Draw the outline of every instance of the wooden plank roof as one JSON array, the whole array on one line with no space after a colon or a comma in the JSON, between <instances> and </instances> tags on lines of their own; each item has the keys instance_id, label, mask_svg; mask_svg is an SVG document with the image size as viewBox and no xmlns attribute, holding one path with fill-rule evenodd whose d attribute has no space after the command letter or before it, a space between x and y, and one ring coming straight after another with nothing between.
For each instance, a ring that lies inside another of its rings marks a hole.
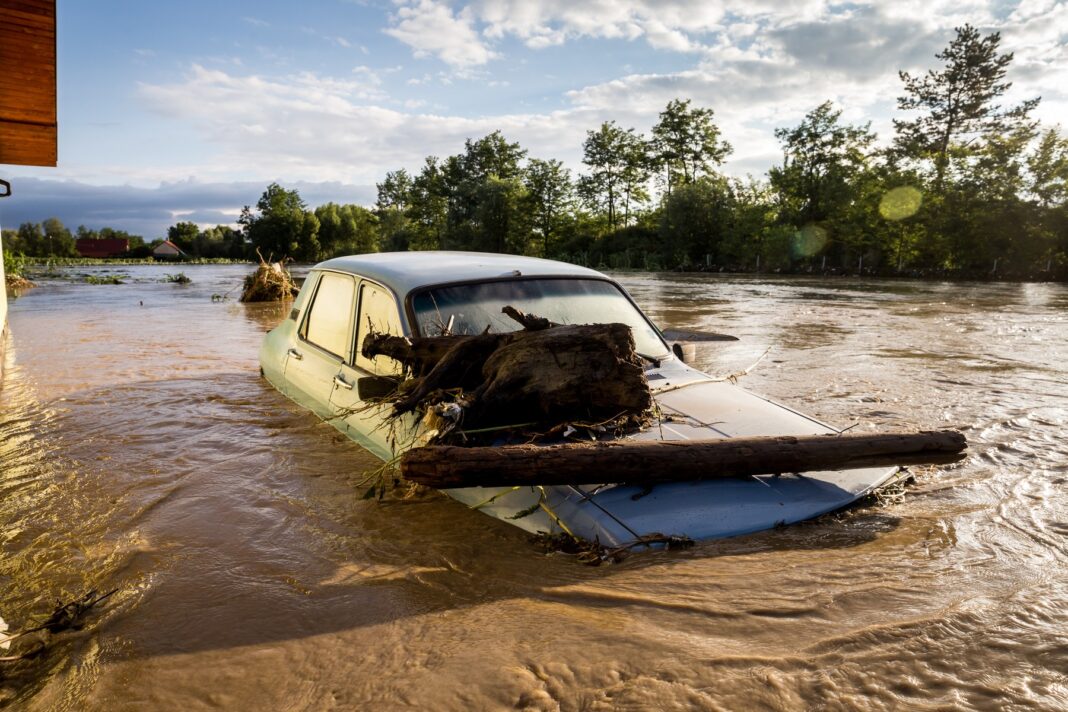
<instances>
[{"instance_id":1,"label":"wooden plank roof","mask_svg":"<svg viewBox=\"0 0 1068 712\"><path fill-rule=\"evenodd\" d=\"M56 0L0 0L0 164L55 166L57 161L56 58Z\"/></svg>"}]
</instances>

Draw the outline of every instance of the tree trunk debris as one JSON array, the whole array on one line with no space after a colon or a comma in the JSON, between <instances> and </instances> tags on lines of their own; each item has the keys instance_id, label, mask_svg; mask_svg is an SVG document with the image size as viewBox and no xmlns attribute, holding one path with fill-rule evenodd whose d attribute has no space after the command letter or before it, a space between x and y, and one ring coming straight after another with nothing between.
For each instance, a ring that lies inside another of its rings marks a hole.
<instances>
[{"instance_id":1,"label":"tree trunk debris","mask_svg":"<svg viewBox=\"0 0 1068 712\"><path fill-rule=\"evenodd\" d=\"M648 485L694 480L916 464L947 464L964 459L965 437L955 430L895 434L750 437L679 441L611 441L549 445L516 445L488 447L429 446L410 450L400 460L400 473L405 479L439 489L476 486L497 487L534 485L623 483Z\"/></svg>"},{"instance_id":2,"label":"tree trunk debris","mask_svg":"<svg viewBox=\"0 0 1068 712\"><path fill-rule=\"evenodd\" d=\"M630 328L624 324L559 325L508 306L501 310L525 328L516 332L408 338L371 333L360 346L365 357L385 355L400 361L410 376L392 397L394 417L414 411L427 412L442 404L459 404L464 429L496 430L495 439L510 425L520 424L547 431L565 423L629 420L636 424L653 405L641 358L637 356Z\"/></svg>"}]
</instances>

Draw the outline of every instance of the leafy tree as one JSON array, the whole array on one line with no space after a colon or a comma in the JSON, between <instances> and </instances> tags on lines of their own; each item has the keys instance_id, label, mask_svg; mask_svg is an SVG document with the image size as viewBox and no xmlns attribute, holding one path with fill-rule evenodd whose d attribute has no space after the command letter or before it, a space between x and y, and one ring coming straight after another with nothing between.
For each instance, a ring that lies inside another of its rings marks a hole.
<instances>
[{"instance_id":1,"label":"leafy tree","mask_svg":"<svg viewBox=\"0 0 1068 712\"><path fill-rule=\"evenodd\" d=\"M691 107L691 100L676 99L669 102L664 111L660 113L658 123L652 128L652 149L658 167L665 172L664 177L667 195L676 185L694 183L699 177L713 174L713 166L719 166L733 150L730 144L721 139L720 131L713 121L713 111L707 108Z\"/></svg>"},{"instance_id":2,"label":"leafy tree","mask_svg":"<svg viewBox=\"0 0 1068 712\"><path fill-rule=\"evenodd\" d=\"M42 224L42 228L48 243L50 256L65 257L77 257L78 253L76 249L75 241L69 229L67 229L59 218L52 217L45 220Z\"/></svg>"},{"instance_id":3,"label":"leafy tree","mask_svg":"<svg viewBox=\"0 0 1068 712\"><path fill-rule=\"evenodd\" d=\"M484 242L485 231L479 223L485 212L480 203L483 198L500 195L501 186L486 187L495 179L506 181L521 180L523 170L521 164L527 153L519 144L507 141L499 130L477 140L466 140L463 154L447 157L436 176L427 175L428 216L437 216L443 199L446 212L446 227L440 234L439 245L452 247L469 248ZM430 178L436 179L436 183L430 184Z\"/></svg>"},{"instance_id":4,"label":"leafy tree","mask_svg":"<svg viewBox=\"0 0 1068 712\"><path fill-rule=\"evenodd\" d=\"M375 206L375 214L378 222L379 242L382 247L390 251L401 251L409 249L410 231L409 220L406 213L410 206L413 193L413 184L411 176L403 169L386 173L385 179L377 185L377 200Z\"/></svg>"},{"instance_id":5,"label":"leafy tree","mask_svg":"<svg viewBox=\"0 0 1068 712\"><path fill-rule=\"evenodd\" d=\"M412 188L412 179L405 169L388 172L384 180L377 184L377 196L376 209L380 211L390 209L405 210L408 206L410 200Z\"/></svg>"},{"instance_id":6,"label":"leafy tree","mask_svg":"<svg viewBox=\"0 0 1068 712\"><path fill-rule=\"evenodd\" d=\"M771 184L781 197L786 213L785 217L796 226L808 223L821 222L841 214L855 197L854 184L859 173L865 169L871 145L875 138L868 125L852 126L840 123L841 110L835 110L829 100L807 114L800 124L793 129L779 128L774 133L782 143L785 156L782 166L772 168L769 172Z\"/></svg>"},{"instance_id":7,"label":"leafy tree","mask_svg":"<svg viewBox=\"0 0 1068 712\"><path fill-rule=\"evenodd\" d=\"M201 232L200 228L196 223L190 222L180 222L168 228L167 239L176 245L184 252L198 256L202 256L196 246L197 239Z\"/></svg>"},{"instance_id":8,"label":"leafy tree","mask_svg":"<svg viewBox=\"0 0 1068 712\"><path fill-rule=\"evenodd\" d=\"M8 248L15 252L20 252L28 256L47 257L74 257L78 256L75 246L75 241L71 233L58 218L53 217L46 220L42 223L34 223L28 222L21 224L14 238L8 244Z\"/></svg>"},{"instance_id":9,"label":"leafy tree","mask_svg":"<svg viewBox=\"0 0 1068 712\"><path fill-rule=\"evenodd\" d=\"M525 177L526 199L525 209L530 216L533 230L541 239L541 254L547 258L550 254L552 242L561 231L569 213L573 209L574 195L574 186L570 178L570 173L559 160L531 159L528 164Z\"/></svg>"},{"instance_id":10,"label":"leafy tree","mask_svg":"<svg viewBox=\"0 0 1068 712\"><path fill-rule=\"evenodd\" d=\"M718 260L730 215L732 199L729 183L725 179L717 177L703 177L695 182L678 186L665 200L661 214L660 233L666 259L673 264L704 264L706 254Z\"/></svg>"},{"instance_id":11,"label":"leafy tree","mask_svg":"<svg viewBox=\"0 0 1068 712\"><path fill-rule=\"evenodd\" d=\"M518 178L503 179L491 174L481 185L478 195L478 210L476 217L481 232L479 248L500 253L524 254L528 250L530 238L529 219L523 208L526 197L526 188Z\"/></svg>"},{"instance_id":12,"label":"leafy tree","mask_svg":"<svg viewBox=\"0 0 1068 712\"><path fill-rule=\"evenodd\" d=\"M1027 165L1029 177L1028 191L1042 208L1049 208L1064 204L1068 199L1068 138L1062 137L1058 128L1052 128L1042 133L1034 150L1027 158Z\"/></svg>"},{"instance_id":13,"label":"leafy tree","mask_svg":"<svg viewBox=\"0 0 1068 712\"><path fill-rule=\"evenodd\" d=\"M590 173L579 180L579 193L590 206L606 216L608 230L614 230L617 225L619 201L628 184L627 170L634 158L634 144L637 139L633 129L624 130L613 121L603 122L599 130L587 132L587 137L583 145L583 162L590 168Z\"/></svg>"},{"instance_id":14,"label":"leafy tree","mask_svg":"<svg viewBox=\"0 0 1068 712\"><path fill-rule=\"evenodd\" d=\"M470 138L465 143L465 149L462 160L466 180L478 184L493 176L503 180L515 179L521 177L521 163L528 152L517 143L508 142L499 130L473 142Z\"/></svg>"},{"instance_id":15,"label":"leafy tree","mask_svg":"<svg viewBox=\"0 0 1068 712\"><path fill-rule=\"evenodd\" d=\"M377 219L372 212L360 206L351 204L339 205L331 202L317 207L314 212L320 223L318 238L322 258L346 254L362 254L377 251Z\"/></svg>"},{"instance_id":16,"label":"leafy tree","mask_svg":"<svg viewBox=\"0 0 1068 712\"><path fill-rule=\"evenodd\" d=\"M436 157L430 156L426 160L420 174L412 181L408 210L410 247L414 249L444 249L457 246L457 236L450 234L450 199L459 188L451 188L447 175ZM458 171L460 162L458 157L450 157L448 164L451 171Z\"/></svg>"},{"instance_id":17,"label":"leafy tree","mask_svg":"<svg viewBox=\"0 0 1068 712\"><path fill-rule=\"evenodd\" d=\"M946 176L954 158L963 158L983 147L991 137L1013 133L1022 129L1032 131L1035 125L1028 117L1039 101L1037 97L1009 109L1002 109L996 102L1012 85L1003 79L1013 58L1013 53L999 54L1000 34L996 32L984 37L970 24L956 29L956 37L936 58L946 63L941 71L930 70L923 76L914 76L905 71L899 72L906 94L898 99L898 109L906 111L919 111L920 115L910 120L894 120L897 147L904 155L917 159L934 161L934 189L940 193L944 190Z\"/></svg>"},{"instance_id":18,"label":"leafy tree","mask_svg":"<svg viewBox=\"0 0 1068 712\"><path fill-rule=\"evenodd\" d=\"M268 259L272 254L275 259L287 256L300 260L314 261L319 255L318 229L320 223L313 213L308 211L297 190L286 190L276 183L271 183L257 202L255 214L248 205L243 208L239 222L243 226L247 239Z\"/></svg>"}]
</instances>

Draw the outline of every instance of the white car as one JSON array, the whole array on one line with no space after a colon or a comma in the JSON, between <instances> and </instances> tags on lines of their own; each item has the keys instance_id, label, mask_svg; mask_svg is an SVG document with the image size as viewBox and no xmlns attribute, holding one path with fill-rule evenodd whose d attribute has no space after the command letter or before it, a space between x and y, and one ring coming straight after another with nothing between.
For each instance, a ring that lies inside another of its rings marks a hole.
<instances>
[{"instance_id":1,"label":"white car","mask_svg":"<svg viewBox=\"0 0 1068 712\"><path fill-rule=\"evenodd\" d=\"M309 409L383 460L393 459L398 448L411 447L412 439L393 443L383 421L388 405L371 406L360 401L361 382L370 387L377 377L400 374L400 364L384 355L368 360L358 349L369 330L407 336L440 334L443 314L449 314L450 333L515 330L519 326L499 311L505 303L560 324L621 323L631 326L637 351L648 361L646 376L656 404L670 418L632 438L682 440L768 435L812 435L838 432L827 425L685 365L620 285L598 271L549 260L494 254L451 252L404 252L340 257L316 265L309 273L287 319L267 335L260 350L261 373L282 393ZM572 534L606 545L623 545L653 534L684 536L695 540L739 535L808 519L850 504L892 478L899 468L879 468L681 482L646 488L615 484L612 471L591 472L589 484L510 488L463 488L443 490L451 498L532 532L560 532L562 523ZM516 514L531 509L541 499L548 506L516 519Z\"/></svg>"}]
</instances>

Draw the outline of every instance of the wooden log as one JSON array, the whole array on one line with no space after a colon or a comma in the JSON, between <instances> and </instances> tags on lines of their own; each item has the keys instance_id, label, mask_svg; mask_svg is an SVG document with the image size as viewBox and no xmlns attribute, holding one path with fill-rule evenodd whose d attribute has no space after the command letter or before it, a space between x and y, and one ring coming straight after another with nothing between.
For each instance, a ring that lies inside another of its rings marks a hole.
<instances>
[{"instance_id":1,"label":"wooden log","mask_svg":"<svg viewBox=\"0 0 1068 712\"><path fill-rule=\"evenodd\" d=\"M916 464L945 464L962 460L967 443L962 433L950 430L866 435L835 435L744 437L694 441L615 441L542 446L532 445L481 447L433 446L409 450L400 461L401 475L411 481L441 489L476 486L497 487L532 485L622 483L649 485L661 483L744 476Z\"/></svg>"}]
</instances>

